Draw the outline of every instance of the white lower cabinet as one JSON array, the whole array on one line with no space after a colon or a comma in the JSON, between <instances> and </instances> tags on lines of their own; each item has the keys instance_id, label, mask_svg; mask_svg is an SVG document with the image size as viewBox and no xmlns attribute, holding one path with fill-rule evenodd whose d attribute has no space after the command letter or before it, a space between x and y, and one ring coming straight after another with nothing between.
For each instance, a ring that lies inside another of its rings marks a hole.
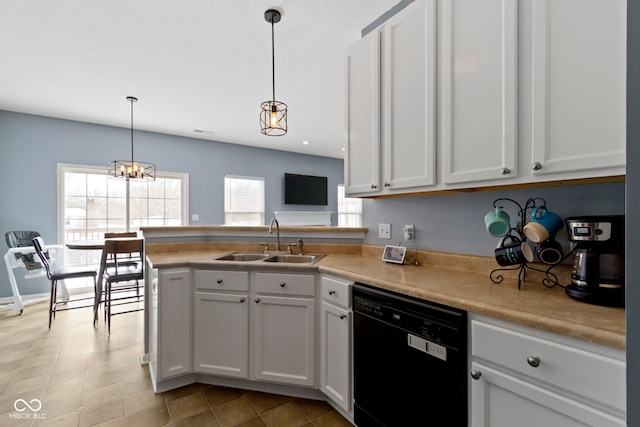
<instances>
[{"instance_id":1,"label":"white lower cabinet","mask_svg":"<svg viewBox=\"0 0 640 427\"><path fill-rule=\"evenodd\" d=\"M149 319L150 338L150 368L155 381L159 381L191 372L191 319L192 315L191 304L192 296L190 268L181 268L177 269L159 269L157 283L152 284Z\"/></svg>"},{"instance_id":2,"label":"white lower cabinet","mask_svg":"<svg viewBox=\"0 0 640 427\"><path fill-rule=\"evenodd\" d=\"M626 417L625 358L623 351L597 345L509 323L473 315L471 319L471 362L470 367L471 425L475 427L528 426L624 426Z\"/></svg>"},{"instance_id":3,"label":"white lower cabinet","mask_svg":"<svg viewBox=\"0 0 640 427\"><path fill-rule=\"evenodd\" d=\"M196 288L194 303L194 370L198 372L244 378L248 378L249 342L249 273L208 270L196 270L195 278Z\"/></svg>"},{"instance_id":4,"label":"white lower cabinet","mask_svg":"<svg viewBox=\"0 0 640 427\"><path fill-rule=\"evenodd\" d=\"M255 379L296 385L315 386L315 275L305 274L267 273L257 272L255 276L255 296L253 301L254 361Z\"/></svg>"},{"instance_id":5,"label":"white lower cabinet","mask_svg":"<svg viewBox=\"0 0 640 427\"><path fill-rule=\"evenodd\" d=\"M351 415L353 407L352 390L352 364L351 347L352 335L351 286L353 282L329 276L322 276L320 292L321 297L320 316L320 388L324 394L347 413Z\"/></svg>"},{"instance_id":6,"label":"white lower cabinet","mask_svg":"<svg viewBox=\"0 0 640 427\"><path fill-rule=\"evenodd\" d=\"M315 386L315 275L240 271L195 270L194 316L194 372L200 373L273 382L290 385Z\"/></svg>"}]
</instances>

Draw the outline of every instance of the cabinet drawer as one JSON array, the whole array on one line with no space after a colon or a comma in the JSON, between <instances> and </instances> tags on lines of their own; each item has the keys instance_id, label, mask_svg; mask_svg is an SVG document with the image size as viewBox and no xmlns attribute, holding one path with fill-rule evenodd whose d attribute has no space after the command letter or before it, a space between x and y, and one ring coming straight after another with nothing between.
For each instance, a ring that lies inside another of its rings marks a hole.
<instances>
[{"instance_id":1,"label":"cabinet drawer","mask_svg":"<svg viewBox=\"0 0 640 427\"><path fill-rule=\"evenodd\" d=\"M321 297L325 300L349 309L351 306L351 286L354 282L347 281L333 277L323 276L321 279Z\"/></svg>"},{"instance_id":2,"label":"cabinet drawer","mask_svg":"<svg viewBox=\"0 0 640 427\"><path fill-rule=\"evenodd\" d=\"M195 270L195 285L196 289L218 290L223 291L244 291L248 292L249 288L249 273L241 271L228 271L206 270Z\"/></svg>"},{"instance_id":3,"label":"cabinet drawer","mask_svg":"<svg viewBox=\"0 0 640 427\"><path fill-rule=\"evenodd\" d=\"M481 358L493 364L499 365L557 387L587 398L604 405L624 411L626 407L626 372L624 356L614 357L616 350L587 343L579 346L562 344L563 337L559 336L557 342L542 337L537 333L530 334L475 320L471 321L472 344L472 354L474 358ZM528 358L537 358L540 364L534 368L535 361L529 362Z\"/></svg>"},{"instance_id":4,"label":"cabinet drawer","mask_svg":"<svg viewBox=\"0 0 640 427\"><path fill-rule=\"evenodd\" d=\"M270 273L256 273L256 293L265 293L286 295L315 296L315 275L286 274Z\"/></svg>"}]
</instances>

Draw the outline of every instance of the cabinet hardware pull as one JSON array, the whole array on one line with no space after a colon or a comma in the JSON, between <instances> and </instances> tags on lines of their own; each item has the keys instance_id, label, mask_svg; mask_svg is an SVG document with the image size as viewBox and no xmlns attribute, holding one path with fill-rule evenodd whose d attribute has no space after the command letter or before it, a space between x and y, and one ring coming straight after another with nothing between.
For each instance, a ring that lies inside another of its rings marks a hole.
<instances>
[{"instance_id":1,"label":"cabinet hardware pull","mask_svg":"<svg viewBox=\"0 0 640 427\"><path fill-rule=\"evenodd\" d=\"M223 280L221 279L217 279L217 283L220 284L224 283L223 282Z\"/></svg>"},{"instance_id":2,"label":"cabinet hardware pull","mask_svg":"<svg viewBox=\"0 0 640 427\"><path fill-rule=\"evenodd\" d=\"M537 368L540 364L540 358L535 356L531 356L527 357L527 363L532 367Z\"/></svg>"},{"instance_id":3,"label":"cabinet hardware pull","mask_svg":"<svg viewBox=\"0 0 640 427\"><path fill-rule=\"evenodd\" d=\"M479 380L482 374L481 375L481 371L477 370L472 370L470 374L473 379L475 380Z\"/></svg>"},{"instance_id":4,"label":"cabinet hardware pull","mask_svg":"<svg viewBox=\"0 0 640 427\"><path fill-rule=\"evenodd\" d=\"M390 183L386 182L384 183L384 187L389 187L392 185Z\"/></svg>"},{"instance_id":5,"label":"cabinet hardware pull","mask_svg":"<svg viewBox=\"0 0 640 427\"><path fill-rule=\"evenodd\" d=\"M245 301L245 298L241 298L239 301L242 303L246 302Z\"/></svg>"},{"instance_id":6,"label":"cabinet hardware pull","mask_svg":"<svg viewBox=\"0 0 640 427\"><path fill-rule=\"evenodd\" d=\"M371 189L377 189L377 186L375 184L371 184Z\"/></svg>"},{"instance_id":7,"label":"cabinet hardware pull","mask_svg":"<svg viewBox=\"0 0 640 427\"><path fill-rule=\"evenodd\" d=\"M535 170L540 170L542 168L542 164L540 162L536 162L532 164L532 169Z\"/></svg>"},{"instance_id":8,"label":"cabinet hardware pull","mask_svg":"<svg viewBox=\"0 0 640 427\"><path fill-rule=\"evenodd\" d=\"M505 167L501 170L501 174L503 175L507 175L511 173L511 170L509 168Z\"/></svg>"},{"instance_id":9,"label":"cabinet hardware pull","mask_svg":"<svg viewBox=\"0 0 640 427\"><path fill-rule=\"evenodd\" d=\"M335 293L335 290L330 290L328 291L329 295L335 295L336 291Z\"/></svg>"},{"instance_id":10,"label":"cabinet hardware pull","mask_svg":"<svg viewBox=\"0 0 640 427\"><path fill-rule=\"evenodd\" d=\"M346 314L342 314L338 317L340 317L340 319L344 319L348 316L344 315Z\"/></svg>"},{"instance_id":11,"label":"cabinet hardware pull","mask_svg":"<svg viewBox=\"0 0 640 427\"><path fill-rule=\"evenodd\" d=\"M279 286L284 288L286 285L286 283L285 282L281 282L280 284L281 285Z\"/></svg>"},{"instance_id":12,"label":"cabinet hardware pull","mask_svg":"<svg viewBox=\"0 0 640 427\"><path fill-rule=\"evenodd\" d=\"M260 298L256 298L255 301L257 303L261 302L260 301Z\"/></svg>"}]
</instances>

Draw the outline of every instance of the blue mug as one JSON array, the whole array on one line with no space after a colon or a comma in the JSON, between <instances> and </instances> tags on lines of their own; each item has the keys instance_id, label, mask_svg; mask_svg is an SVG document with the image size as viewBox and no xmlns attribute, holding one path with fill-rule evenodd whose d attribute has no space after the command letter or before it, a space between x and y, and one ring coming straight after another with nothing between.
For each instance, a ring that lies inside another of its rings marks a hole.
<instances>
[{"instance_id":1,"label":"blue mug","mask_svg":"<svg viewBox=\"0 0 640 427\"><path fill-rule=\"evenodd\" d=\"M523 232L528 239L536 243L542 242L552 237L565 226L561 217L554 213L547 210L545 206L534 208L534 211L531 217L531 221L523 227Z\"/></svg>"}]
</instances>

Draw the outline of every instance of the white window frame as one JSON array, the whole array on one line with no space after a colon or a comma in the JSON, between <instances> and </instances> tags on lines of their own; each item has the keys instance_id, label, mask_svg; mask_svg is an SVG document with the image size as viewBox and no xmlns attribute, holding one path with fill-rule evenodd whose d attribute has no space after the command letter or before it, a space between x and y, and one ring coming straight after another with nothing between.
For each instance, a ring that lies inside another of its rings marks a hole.
<instances>
[{"instance_id":1,"label":"white window frame","mask_svg":"<svg viewBox=\"0 0 640 427\"><path fill-rule=\"evenodd\" d=\"M57 166L57 232L58 242L65 243L65 228L64 224L65 218L65 207L64 202L65 192L64 181L65 173L84 173L103 174L107 176L109 167L58 163ZM181 180L181 195L182 193L181 214L184 226L189 224L189 173L167 172L162 172L156 171L156 177L160 178L177 179ZM127 205L129 199L128 186L127 188Z\"/></svg>"},{"instance_id":2,"label":"white window frame","mask_svg":"<svg viewBox=\"0 0 640 427\"><path fill-rule=\"evenodd\" d=\"M353 198L345 197L345 184L338 184L337 189L337 201L338 223L338 227L350 227L357 228L362 227L363 221L362 198ZM342 205L341 200L346 200L359 201L359 211L353 212L345 212L340 210ZM341 219L345 215L355 215L359 217L359 225L345 225L341 224Z\"/></svg>"},{"instance_id":3,"label":"white window frame","mask_svg":"<svg viewBox=\"0 0 640 427\"><path fill-rule=\"evenodd\" d=\"M264 177L243 176L235 175L224 175L223 192L223 207L224 225L235 225L227 223L227 207L226 203L227 185L227 179L237 179L246 180L261 181L262 183L261 207L260 218L256 224L249 224L252 225L264 225L265 217L265 201L266 185ZM249 225L248 223L243 225Z\"/></svg>"}]
</instances>

